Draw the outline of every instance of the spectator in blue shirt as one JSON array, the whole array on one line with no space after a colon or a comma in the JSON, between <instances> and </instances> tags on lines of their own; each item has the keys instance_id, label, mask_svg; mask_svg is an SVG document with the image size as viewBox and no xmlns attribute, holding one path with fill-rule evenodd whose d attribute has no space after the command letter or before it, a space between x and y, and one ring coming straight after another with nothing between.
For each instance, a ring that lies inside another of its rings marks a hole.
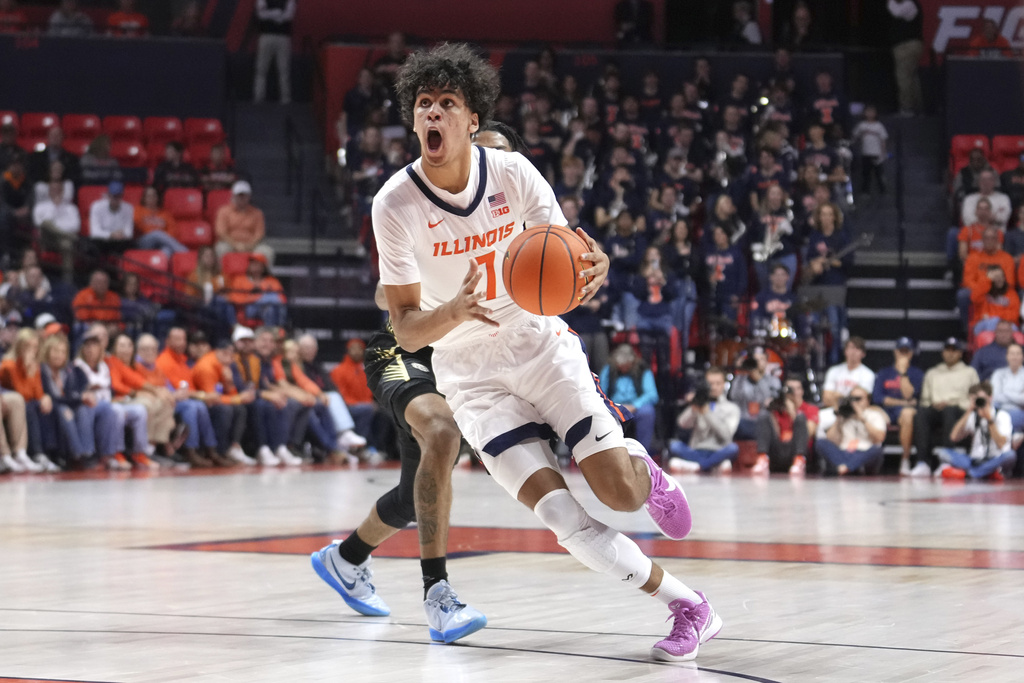
<instances>
[{"instance_id":1,"label":"spectator in blue shirt","mask_svg":"<svg viewBox=\"0 0 1024 683\"><path fill-rule=\"evenodd\" d=\"M624 406L635 415L636 439L647 449L651 450L654 434L656 407L659 398L653 373L648 369L629 344L622 344L613 351L610 362L600 373L600 383L611 400Z\"/></svg>"},{"instance_id":2,"label":"spectator in blue shirt","mask_svg":"<svg viewBox=\"0 0 1024 683\"><path fill-rule=\"evenodd\" d=\"M1009 321L1001 321L996 325L994 340L990 343L980 348L974 353L971 364L978 374L981 381L988 381L996 370L1007 366L1006 353L1007 349L1014 339L1014 327Z\"/></svg>"},{"instance_id":3,"label":"spectator in blue shirt","mask_svg":"<svg viewBox=\"0 0 1024 683\"><path fill-rule=\"evenodd\" d=\"M915 349L914 341L905 336L899 338L893 351L894 365L879 371L876 375L873 392L872 403L883 408L890 418L890 423L898 424L902 451L900 473L904 476L910 476L910 454L913 441L913 431L914 417L923 382L923 371L911 364Z\"/></svg>"},{"instance_id":4,"label":"spectator in blue shirt","mask_svg":"<svg viewBox=\"0 0 1024 683\"><path fill-rule=\"evenodd\" d=\"M730 242L728 233L722 226L716 225L712 232L713 248L708 251L705 261L710 288L709 308L714 316L720 316L733 321L737 320L739 303L746 295L748 286L747 277L747 262L740 249Z\"/></svg>"}]
</instances>

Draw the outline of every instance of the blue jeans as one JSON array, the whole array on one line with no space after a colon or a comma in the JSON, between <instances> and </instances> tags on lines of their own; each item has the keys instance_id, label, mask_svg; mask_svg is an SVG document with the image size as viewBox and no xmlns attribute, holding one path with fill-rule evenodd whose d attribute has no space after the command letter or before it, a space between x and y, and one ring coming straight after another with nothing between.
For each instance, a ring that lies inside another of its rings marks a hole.
<instances>
[{"instance_id":1,"label":"blue jeans","mask_svg":"<svg viewBox=\"0 0 1024 683\"><path fill-rule=\"evenodd\" d=\"M217 437L213 427L207 406L203 402L193 399L189 399L176 403L174 412L175 416L179 418L188 426L189 430L184 446L193 449L204 447L216 448L218 444Z\"/></svg>"},{"instance_id":2,"label":"blue jeans","mask_svg":"<svg viewBox=\"0 0 1024 683\"><path fill-rule=\"evenodd\" d=\"M96 406L88 406L81 403L74 411L74 421L83 456L87 457L97 455L97 444L95 436L95 429L101 411L104 415L104 424L108 424L110 421L108 404L100 404Z\"/></svg>"},{"instance_id":3,"label":"blue jeans","mask_svg":"<svg viewBox=\"0 0 1024 683\"><path fill-rule=\"evenodd\" d=\"M254 303L246 306L246 316L250 318L260 319L265 326L283 326L287 318L287 309L279 293L269 292L264 294Z\"/></svg>"},{"instance_id":4,"label":"blue jeans","mask_svg":"<svg viewBox=\"0 0 1024 683\"><path fill-rule=\"evenodd\" d=\"M307 433L311 438L311 442L330 452L337 449L337 431L328 406L318 403L309 411Z\"/></svg>"},{"instance_id":5,"label":"blue jeans","mask_svg":"<svg viewBox=\"0 0 1024 683\"><path fill-rule=\"evenodd\" d=\"M165 232L161 231L154 231L140 237L136 240L136 248L144 250L164 250L169 256L175 253L180 253L187 252L188 248L183 245L177 240Z\"/></svg>"},{"instance_id":6,"label":"blue jeans","mask_svg":"<svg viewBox=\"0 0 1024 683\"><path fill-rule=\"evenodd\" d=\"M636 430L636 438L644 447L649 452L651 452L655 429L656 413L655 404L648 404L633 410L634 418L634 423Z\"/></svg>"},{"instance_id":7,"label":"blue jeans","mask_svg":"<svg viewBox=\"0 0 1024 683\"><path fill-rule=\"evenodd\" d=\"M43 430L51 432L56 436L56 445L54 450L68 462L73 462L94 454L94 444L90 441L87 445L81 440L76 418L76 409L56 403L53 411L43 419ZM82 405L79 409L92 413L93 409Z\"/></svg>"},{"instance_id":8,"label":"blue jeans","mask_svg":"<svg viewBox=\"0 0 1024 683\"><path fill-rule=\"evenodd\" d=\"M101 456L109 456L124 450L125 411L116 409L114 404L105 401L97 404L94 414L95 419L91 427L94 431L97 450L97 454Z\"/></svg>"},{"instance_id":9,"label":"blue jeans","mask_svg":"<svg viewBox=\"0 0 1024 683\"><path fill-rule=\"evenodd\" d=\"M1014 432L1024 431L1024 409L1023 409L1003 404L997 407L1007 413L1008 413L1011 418L1012 428Z\"/></svg>"},{"instance_id":10,"label":"blue jeans","mask_svg":"<svg viewBox=\"0 0 1024 683\"><path fill-rule=\"evenodd\" d=\"M124 425L132 429L132 435L131 454L147 454L151 450L148 440L148 415L144 406L140 404L130 403L113 403L111 405L114 411L123 415L121 422L123 427L114 434L116 450L114 452L124 452L126 447Z\"/></svg>"},{"instance_id":11,"label":"blue jeans","mask_svg":"<svg viewBox=\"0 0 1024 683\"><path fill-rule=\"evenodd\" d=\"M975 464L963 449L952 448L939 448L937 451L940 461L948 463L954 467L965 471L971 478L980 479L990 476L994 472L1004 466L1008 469L1012 469L1017 457L1015 452L1011 450L1005 451L998 456Z\"/></svg>"},{"instance_id":12,"label":"blue jeans","mask_svg":"<svg viewBox=\"0 0 1024 683\"><path fill-rule=\"evenodd\" d=\"M347 406L338 392L327 392L329 410L336 429L339 434L355 428L355 423Z\"/></svg>"},{"instance_id":13,"label":"blue jeans","mask_svg":"<svg viewBox=\"0 0 1024 683\"><path fill-rule=\"evenodd\" d=\"M216 437L218 452L225 453L235 444L241 444L246 425L246 405L216 404L207 408Z\"/></svg>"},{"instance_id":14,"label":"blue jeans","mask_svg":"<svg viewBox=\"0 0 1024 683\"><path fill-rule=\"evenodd\" d=\"M863 467L867 470L874 470L876 466L880 466L884 455L884 449L882 445L873 446L865 450L852 451L844 450L828 439L816 439L815 444L815 449L829 464L836 468L841 465L845 465L849 471L853 472Z\"/></svg>"},{"instance_id":15,"label":"blue jeans","mask_svg":"<svg viewBox=\"0 0 1024 683\"><path fill-rule=\"evenodd\" d=\"M248 406L248 423L256 425L256 433L257 447L267 446L273 450L288 443L291 428L302 407L298 402L290 399L285 407L280 409L264 399L257 399Z\"/></svg>"},{"instance_id":16,"label":"blue jeans","mask_svg":"<svg viewBox=\"0 0 1024 683\"><path fill-rule=\"evenodd\" d=\"M681 441L673 440L670 444L669 449L672 456L699 463L702 470L707 471L713 468L725 460L733 460L738 454L739 448L736 443L731 443L716 451L701 449L693 449Z\"/></svg>"},{"instance_id":17,"label":"blue jeans","mask_svg":"<svg viewBox=\"0 0 1024 683\"><path fill-rule=\"evenodd\" d=\"M29 454L34 455L39 454L44 452L43 432L42 425L44 417L42 414L38 400L25 400L26 415L27 445Z\"/></svg>"}]
</instances>

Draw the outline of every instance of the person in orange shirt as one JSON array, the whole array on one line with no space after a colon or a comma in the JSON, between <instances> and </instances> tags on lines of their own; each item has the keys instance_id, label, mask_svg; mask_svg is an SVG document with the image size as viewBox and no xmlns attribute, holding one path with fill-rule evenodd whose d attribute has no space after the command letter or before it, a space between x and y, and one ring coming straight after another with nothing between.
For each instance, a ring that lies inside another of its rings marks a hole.
<instances>
[{"instance_id":1,"label":"person in orange shirt","mask_svg":"<svg viewBox=\"0 0 1024 683\"><path fill-rule=\"evenodd\" d=\"M174 398L166 386L152 384L135 367L135 344L127 334L119 334L114 339L113 352L107 356L106 361L111 377L111 387L115 400L140 404L145 408L148 416L147 428L149 441L163 458L171 458L185 440L187 427L184 423L176 428ZM152 469L160 467L154 460L143 464Z\"/></svg>"},{"instance_id":2,"label":"person in orange shirt","mask_svg":"<svg viewBox=\"0 0 1024 683\"><path fill-rule=\"evenodd\" d=\"M230 282L230 298L234 304L242 309L248 318L261 320L264 326L281 327L286 322L287 314L286 299L280 282L269 273L266 258L260 254L251 254L245 274L236 276Z\"/></svg>"},{"instance_id":3,"label":"person in orange shirt","mask_svg":"<svg viewBox=\"0 0 1024 683\"><path fill-rule=\"evenodd\" d=\"M121 323L121 301L119 296L110 290L110 279L106 272L99 270L95 270L90 277L89 285L78 292L72 301L72 307L76 320L80 322L91 322L95 321Z\"/></svg>"},{"instance_id":4,"label":"person in orange shirt","mask_svg":"<svg viewBox=\"0 0 1024 683\"><path fill-rule=\"evenodd\" d=\"M120 37L138 37L147 35L149 31L149 24L147 16L135 10L135 0L119 0L119 10L110 14L107 20L108 34Z\"/></svg>"},{"instance_id":5,"label":"person in orange shirt","mask_svg":"<svg viewBox=\"0 0 1024 683\"><path fill-rule=\"evenodd\" d=\"M303 370L297 342L290 339L283 342L283 355L274 358L273 363L274 376L279 387L304 406L310 408L308 415L308 423L305 435L315 447L314 452L315 459L326 459L335 464L345 464L349 461L348 454L340 450L337 443L337 429L329 410L327 396L316 384L306 376Z\"/></svg>"},{"instance_id":6,"label":"person in orange shirt","mask_svg":"<svg viewBox=\"0 0 1024 683\"><path fill-rule=\"evenodd\" d=\"M216 250L218 257L230 252L256 252L262 254L270 264L274 262L274 250L263 242L265 235L265 220L263 211L251 204L252 187L247 181L239 180L232 185L232 201L219 208L215 218Z\"/></svg>"},{"instance_id":7,"label":"person in orange shirt","mask_svg":"<svg viewBox=\"0 0 1024 683\"><path fill-rule=\"evenodd\" d=\"M972 312L971 327L975 335L985 331L994 331L999 320L1005 320L1017 326L1020 321L1020 300L1016 290L1008 285L1006 274L999 265L990 265L987 269L985 278L975 281L971 289Z\"/></svg>"},{"instance_id":8,"label":"person in orange shirt","mask_svg":"<svg viewBox=\"0 0 1024 683\"><path fill-rule=\"evenodd\" d=\"M224 338L217 342L213 349L198 359L192 369L193 383L196 390L206 394L219 396L220 405L208 405L212 422L217 436L219 449L236 462L247 465L257 465L257 461L246 454L241 445L247 424L247 406L252 404L257 397L253 388L247 388L240 392L238 388L239 380L233 372L233 346L230 339Z\"/></svg>"},{"instance_id":9,"label":"person in orange shirt","mask_svg":"<svg viewBox=\"0 0 1024 683\"><path fill-rule=\"evenodd\" d=\"M5 389L17 392L24 399L28 450L32 457L19 458L17 462L27 471L35 473L46 471L57 471L57 466L49 460L44 451L45 446L49 445L51 450L55 447L56 443L44 443L42 425L44 416L50 414L53 409L52 399L44 393L38 357L39 347L39 337L37 332L30 328L22 328L18 333L11 348L0 363L0 385Z\"/></svg>"},{"instance_id":10,"label":"person in orange shirt","mask_svg":"<svg viewBox=\"0 0 1024 683\"><path fill-rule=\"evenodd\" d=\"M135 244L138 249L148 250L157 249L165 251L169 257L176 253L188 252L188 248L179 242L174 236L177 230L176 221L170 213L160 207L160 196L155 187L149 186L144 190L140 204L134 208Z\"/></svg>"},{"instance_id":11,"label":"person in orange shirt","mask_svg":"<svg viewBox=\"0 0 1024 683\"><path fill-rule=\"evenodd\" d=\"M1011 46L1006 37L999 34L999 26L993 19L984 19L982 23L980 33L974 35L970 40L967 55L985 57L1009 57L1013 55Z\"/></svg>"},{"instance_id":12,"label":"person in orange shirt","mask_svg":"<svg viewBox=\"0 0 1024 683\"><path fill-rule=\"evenodd\" d=\"M175 415L189 426L189 435L185 443L186 454L201 448L205 457L220 467L229 467L235 464L234 460L218 450L218 442L211 418L211 408L215 411L223 410L220 395L196 390L193 384L192 369L188 366L187 347L187 333L182 327L172 327L168 333L164 349L155 360L156 368L169 380L176 402Z\"/></svg>"},{"instance_id":13,"label":"person in orange shirt","mask_svg":"<svg viewBox=\"0 0 1024 683\"><path fill-rule=\"evenodd\" d=\"M1006 277L1008 287L1013 290L1016 286L1015 275L1015 267L1012 256L1000 248L999 240L1000 232L998 228L990 227L985 229L982 239L983 247L981 251L970 253L965 261L964 266L961 288L957 293L957 304L964 329L969 330L972 291L979 288L986 291L989 284L987 280L988 266L995 265L1002 269Z\"/></svg>"},{"instance_id":14,"label":"person in orange shirt","mask_svg":"<svg viewBox=\"0 0 1024 683\"><path fill-rule=\"evenodd\" d=\"M330 375L350 412L355 425L354 432L368 440L368 447L381 452L387 451L385 447L390 441L391 425L387 416L378 406L368 385L364 364L366 343L360 339L352 339L346 344L346 357L330 371Z\"/></svg>"},{"instance_id":15,"label":"person in orange shirt","mask_svg":"<svg viewBox=\"0 0 1024 683\"><path fill-rule=\"evenodd\" d=\"M965 263L970 253L983 250L983 237L985 229L993 225L993 217L991 203L987 198L979 198L976 208L977 223L962 227L958 235L958 249L961 263ZM997 236L1001 247L1005 238L1001 230Z\"/></svg>"}]
</instances>

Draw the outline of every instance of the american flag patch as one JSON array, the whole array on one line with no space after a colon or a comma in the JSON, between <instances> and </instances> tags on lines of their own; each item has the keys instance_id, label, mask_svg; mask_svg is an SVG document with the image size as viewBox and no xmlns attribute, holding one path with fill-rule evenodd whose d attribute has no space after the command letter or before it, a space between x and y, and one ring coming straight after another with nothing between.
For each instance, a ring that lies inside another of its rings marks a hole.
<instances>
[{"instance_id":1,"label":"american flag patch","mask_svg":"<svg viewBox=\"0 0 1024 683\"><path fill-rule=\"evenodd\" d=\"M490 207L493 208L500 206L506 203L505 193L503 191L488 197L488 202Z\"/></svg>"}]
</instances>

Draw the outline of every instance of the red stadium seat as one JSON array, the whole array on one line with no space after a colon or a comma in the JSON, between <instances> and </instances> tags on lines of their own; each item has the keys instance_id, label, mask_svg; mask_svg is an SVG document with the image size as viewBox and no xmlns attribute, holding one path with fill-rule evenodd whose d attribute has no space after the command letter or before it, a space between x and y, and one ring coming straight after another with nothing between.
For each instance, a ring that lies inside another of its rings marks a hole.
<instances>
[{"instance_id":1,"label":"red stadium seat","mask_svg":"<svg viewBox=\"0 0 1024 683\"><path fill-rule=\"evenodd\" d=\"M956 135L952 138L950 150L950 163L952 173L955 173L967 165L971 151L975 149L981 149L985 156L989 158L990 152L990 146L988 137L984 135Z\"/></svg>"},{"instance_id":2,"label":"red stadium seat","mask_svg":"<svg viewBox=\"0 0 1024 683\"><path fill-rule=\"evenodd\" d=\"M140 280L140 292L146 297L158 303L164 303L171 298L173 284L170 274L170 263L169 258L163 250L127 250L122 260L122 268L125 273L134 273L138 275Z\"/></svg>"},{"instance_id":3,"label":"red stadium seat","mask_svg":"<svg viewBox=\"0 0 1024 683\"><path fill-rule=\"evenodd\" d=\"M143 122L143 131L144 137L148 145L156 143L161 143L165 144L172 141L181 141L183 134L183 128L181 120L176 117L147 117Z\"/></svg>"},{"instance_id":4,"label":"red stadium seat","mask_svg":"<svg viewBox=\"0 0 1024 683\"><path fill-rule=\"evenodd\" d=\"M122 166L129 168L140 168L145 166L147 158L146 152L140 142L124 139L113 141L111 148L111 154L118 162Z\"/></svg>"},{"instance_id":5,"label":"red stadium seat","mask_svg":"<svg viewBox=\"0 0 1024 683\"><path fill-rule=\"evenodd\" d=\"M174 216L176 220L201 219L203 209L203 197L201 191L195 188L170 188L165 191L163 202L163 208Z\"/></svg>"},{"instance_id":6,"label":"red stadium seat","mask_svg":"<svg viewBox=\"0 0 1024 683\"><path fill-rule=\"evenodd\" d=\"M27 152L41 151L45 148L46 142L46 137L32 136L23 136L17 138L17 145Z\"/></svg>"},{"instance_id":7,"label":"red stadium seat","mask_svg":"<svg viewBox=\"0 0 1024 683\"><path fill-rule=\"evenodd\" d=\"M205 215L207 219L212 225L216 225L216 216L220 207L231 202L232 195L230 190L214 190L207 193L206 202L206 210Z\"/></svg>"},{"instance_id":8,"label":"red stadium seat","mask_svg":"<svg viewBox=\"0 0 1024 683\"><path fill-rule=\"evenodd\" d=\"M230 252L223 255L221 261L222 273L225 278L246 273L250 257L250 253L244 252Z\"/></svg>"},{"instance_id":9,"label":"red stadium seat","mask_svg":"<svg viewBox=\"0 0 1024 683\"><path fill-rule=\"evenodd\" d=\"M143 185L132 184L134 185L126 185L124 190L123 201L133 206L140 206L144 189Z\"/></svg>"},{"instance_id":10,"label":"red stadium seat","mask_svg":"<svg viewBox=\"0 0 1024 683\"><path fill-rule=\"evenodd\" d=\"M94 139L102 131L100 119L98 116L91 114L65 114L62 118L61 124L64 132L65 140L84 140L88 142Z\"/></svg>"},{"instance_id":11,"label":"red stadium seat","mask_svg":"<svg viewBox=\"0 0 1024 683\"><path fill-rule=\"evenodd\" d=\"M85 139L65 139L63 146L64 150L70 153L80 157L88 150L91 140Z\"/></svg>"},{"instance_id":12,"label":"red stadium seat","mask_svg":"<svg viewBox=\"0 0 1024 683\"><path fill-rule=\"evenodd\" d=\"M198 254L195 250L194 251L180 252L173 254L171 261L171 269L172 273L176 278L185 279L195 270L198 260Z\"/></svg>"},{"instance_id":13,"label":"red stadium seat","mask_svg":"<svg viewBox=\"0 0 1024 683\"><path fill-rule=\"evenodd\" d=\"M225 137L223 127L219 119L211 118L190 118L185 120L184 124L185 140L190 145L197 143L215 144L224 140Z\"/></svg>"},{"instance_id":14,"label":"red stadium seat","mask_svg":"<svg viewBox=\"0 0 1024 683\"><path fill-rule=\"evenodd\" d=\"M155 168L165 157L166 142L150 142L146 144L147 158L147 163L150 168Z\"/></svg>"},{"instance_id":15,"label":"red stadium seat","mask_svg":"<svg viewBox=\"0 0 1024 683\"><path fill-rule=\"evenodd\" d=\"M142 124L140 119L136 116L108 116L103 119L103 131L109 135L113 141L125 140L139 143L142 141Z\"/></svg>"},{"instance_id":16,"label":"red stadium seat","mask_svg":"<svg viewBox=\"0 0 1024 683\"><path fill-rule=\"evenodd\" d=\"M992 137L992 150L991 161L996 168L1001 171L1010 169L1018 165L1021 155L1024 154L1024 136L1016 135L1000 135Z\"/></svg>"},{"instance_id":17,"label":"red stadium seat","mask_svg":"<svg viewBox=\"0 0 1024 683\"><path fill-rule=\"evenodd\" d=\"M89 215L91 204L107 195L107 187L102 185L87 185L79 188L77 198L77 204L79 208L81 220L81 230L83 236L88 236L89 230Z\"/></svg>"},{"instance_id":18,"label":"red stadium seat","mask_svg":"<svg viewBox=\"0 0 1024 683\"><path fill-rule=\"evenodd\" d=\"M183 220L177 223L177 232L176 237L182 244L192 249L197 249L204 246L212 246L214 242L213 228L206 220Z\"/></svg>"},{"instance_id":19,"label":"red stadium seat","mask_svg":"<svg viewBox=\"0 0 1024 683\"><path fill-rule=\"evenodd\" d=\"M0 111L0 125L5 125L9 124L13 125L17 128L19 125L19 118L17 112L6 110L4 111Z\"/></svg>"},{"instance_id":20,"label":"red stadium seat","mask_svg":"<svg viewBox=\"0 0 1024 683\"><path fill-rule=\"evenodd\" d=\"M40 137L45 138L49 129L59 125L59 119L57 115L53 113L24 113L21 117L20 122L19 135L27 138Z\"/></svg>"}]
</instances>

